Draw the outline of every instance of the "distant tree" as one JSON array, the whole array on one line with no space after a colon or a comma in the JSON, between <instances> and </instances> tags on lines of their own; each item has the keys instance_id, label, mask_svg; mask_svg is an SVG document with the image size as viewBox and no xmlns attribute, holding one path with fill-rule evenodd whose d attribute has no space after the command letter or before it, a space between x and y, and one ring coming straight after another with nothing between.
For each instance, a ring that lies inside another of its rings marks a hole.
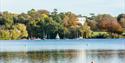
<instances>
[{"instance_id":1,"label":"distant tree","mask_svg":"<svg viewBox=\"0 0 125 63\"><path fill-rule=\"evenodd\" d=\"M81 34L83 38L90 38L92 32L90 28L91 27L87 25L89 24L85 23L84 24L80 29Z\"/></svg>"},{"instance_id":2,"label":"distant tree","mask_svg":"<svg viewBox=\"0 0 125 63\"><path fill-rule=\"evenodd\" d=\"M16 14L5 11L6 12L0 12L0 39L6 40L9 39L15 39L13 40L21 39L25 37L26 38L41 38L47 37L49 39L55 39L57 34L58 34L61 39L66 38L71 38L69 39L77 38L81 36L84 38L89 38L91 34L91 31L103 31L111 33L113 35L118 36L123 32L123 28L125 28L125 14L120 14L117 18L117 19L108 14L101 14L96 16L94 13L90 13L90 16L84 16L86 18L86 23L84 25L80 24L78 20L78 15L74 14L75 13L69 12L63 12L59 13L57 9L55 9L51 12L48 11L43 9L39 10L31 9L26 13ZM82 15L79 15L80 16L84 17L82 16Z\"/></svg>"},{"instance_id":3,"label":"distant tree","mask_svg":"<svg viewBox=\"0 0 125 63\"><path fill-rule=\"evenodd\" d=\"M10 34L9 30L0 29L0 40L10 40L11 38L10 39Z\"/></svg>"},{"instance_id":4,"label":"distant tree","mask_svg":"<svg viewBox=\"0 0 125 63\"><path fill-rule=\"evenodd\" d=\"M0 16L0 25L4 25L4 20L2 14Z\"/></svg>"},{"instance_id":5,"label":"distant tree","mask_svg":"<svg viewBox=\"0 0 125 63\"><path fill-rule=\"evenodd\" d=\"M36 11L40 14L50 15L49 14L51 13L49 11L41 9L41 10Z\"/></svg>"},{"instance_id":6,"label":"distant tree","mask_svg":"<svg viewBox=\"0 0 125 63\"><path fill-rule=\"evenodd\" d=\"M79 24L78 20L77 15L73 14L75 13L70 12L66 12L63 20L64 27L66 27L67 28L69 32L68 31L70 38L74 38L78 37L78 30L79 32L78 28L80 27ZM67 33L67 35L68 35L68 34Z\"/></svg>"},{"instance_id":7,"label":"distant tree","mask_svg":"<svg viewBox=\"0 0 125 63\"><path fill-rule=\"evenodd\" d=\"M6 11L7 12L3 12L3 14L0 19L1 19L0 22L1 20L1 24L6 26L9 27L13 24L13 20L14 14L12 14Z\"/></svg>"},{"instance_id":8,"label":"distant tree","mask_svg":"<svg viewBox=\"0 0 125 63\"><path fill-rule=\"evenodd\" d=\"M21 31L20 31L17 29L14 29L10 30L10 38L13 40L21 39L20 36L21 38L20 34L21 36Z\"/></svg>"},{"instance_id":9,"label":"distant tree","mask_svg":"<svg viewBox=\"0 0 125 63\"><path fill-rule=\"evenodd\" d=\"M90 17L87 17L91 20L94 20L96 16L95 15L94 13L90 13Z\"/></svg>"},{"instance_id":10,"label":"distant tree","mask_svg":"<svg viewBox=\"0 0 125 63\"><path fill-rule=\"evenodd\" d=\"M55 8L51 14L52 19L56 22L59 23L63 22L62 21L61 16L61 14L58 14L57 8L56 10Z\"/></svg>"},{"instance_id":11,"label":"distant tree","mask_svg":"<svg viewBox=\"0 0 125 63\"><path fill-rule=\"evenodd\" d=\"M88 27L89 25L91 29L91 30L96 31L98 31L97 22L93 20L87 20Z\"/></svg>"},{"instance_id":12,"label":"distant tree","mask_svg":"<svg viewBox=\"0 0 125 63\"><path fill-rule=\"evenodd\" d=\"M21 38L29 36L28 35L27 30L25 25L23 24L15 24L14 27L15 28L19 31L20 31L21 35L20 36Z\"/></svg>"},{"instance_id":13,"label":"distant tree","mask_svg":"<svg viewBox=\"0 0 125 63\"><path fill-rule=\"evenodd\" d=\"M75 26L75 28L78 24L77 20L78 22L78 20L77 16L73 13L69 12L66 13L67 19L68 20L66 20L68 24L69 28L71 26ZM64 22L65 22L65 21L64 20Z\"/></svg>"},{"instance_id":14,"label":"distant tree","mask_svg":"<svg viewBox=\"0 0 125 63\"><path fill-rule=\"evenodd\" d=\"M115 18L110 15L106 14L102 14L104 15L98 15L96 18L97 23L98 21L98 28L104 31L107 31L113 33L122 33L123 31L122 27L120 25Z\"/></svg>"},{"instance_id":15,"label":"distant tree","mask_svg":"<svg viewBox=\"0 0 125 63\"><path fill-rule=\"evenodd\" d=\"M53 12L50 14L54 15L58 14L58 10L57 9L53 9Z\"/></svg>"},{"instance_id":16,"label":"distant tree","mask_svg":"<svg viewBox=\"0 0 125 63\"><path fill-rule=\"evenodd\" d=\"M32 9L26 13L29 13L27 14L33 17L35 12L37 11L34 9Z\"/></svg>"},{"instance_id":17,"label":"distant tree","mask_svg":"<svg viewBox=\"0 0 125 63\"><path fill-rule=\"evenodd\" d=\"M68 28L63 26L64 25L59 25L59 27L58 32L61 39L69 38L68 37L69 32Z\"/></svg>"},{"instance_id":18,"label":"distant tree","mask_svg":"<svg viewBox=\"0 0 125 63\"><path fill-rule=\"evenodd\" d=\"M112 21L109 25L111 26L108 27L108 31L114 33L118 33L119 34L123 33L123 29L117 21Z\"/></svg>"},{"instance_id":19,"label":"distant tree","mask_svg":"<svg viewBox=\"0 0 125 63\"><path fill-rule=\"evenodd\" d=\"M125 14L121 14L119 15L118 15L117 19L120 24L124 29L125 27Z\"/></svg>"},{"instance_id":20,"label":"distant tree","mask_svg":"<svg viewBox=\"0 0 125 63\"><path fill-rule=\"evenodd\" d=\"M46 28L47 30L47 38L51 39L55 39L56 37L57 31L58 33L58 28L59 24L53 21L51 23L47 24Z\"/></svg>"},{"instance_id":21,"label":"distant tree","mask_svg":"<svg viewBox=\"0 0 125 63\"><path fill-rule=\"evenodd\" d=\"M67 27L69 26L68 19L69 21L69 17L65 15L63 21L64 26Z\"/></svg>"},{"instance_id":22,"label":"distant tree","mask_svg":"<svg viewBox=\"0 0 125 63\"><path fill-rule=\"evenodd\" d=\"M2 12L0 12L0 16L2 16Z\"/></svg>"},{"instance_id":23,"label":"distant tree","mask_svg":"<svg viewBox=\"0 0 125 63\"><path fill-rule=\"evenodd\" d=\"M17 24L13 25L11 30L10 31L11 35L10 33L11 37L11 39L16 40L16 39L20 39L26 37L24 38L28 37L28 32L27 34L26 26L23 24Z\"/></svg>"},{"instance_id":24,"label":"distant tree","mask_svg":"<svg viewBox=\"0 0 125 63\"><path fill-rule=\"evenodd\" d=\"M14 17L14 23L21 23L27 25L31 18L28 14L23 13L19 14L19 15Z\"/></svg>"},{"instance_id":25,"label":"distant tree","mask_svg":"<svg viewBox=\"0 0 125 63\"><path fill-rule=\"evenodd\" d=\"M46 32L45 29L46 25L46 21L48 21L49 17L49 12L45 10L40 10L36 11L33 9L29 11L28 10L28 14L31 18L29 20L27 27L28 32L29 36L29 38L43 38L43 36L44 36Z\"/></svg>"}]
</instances>

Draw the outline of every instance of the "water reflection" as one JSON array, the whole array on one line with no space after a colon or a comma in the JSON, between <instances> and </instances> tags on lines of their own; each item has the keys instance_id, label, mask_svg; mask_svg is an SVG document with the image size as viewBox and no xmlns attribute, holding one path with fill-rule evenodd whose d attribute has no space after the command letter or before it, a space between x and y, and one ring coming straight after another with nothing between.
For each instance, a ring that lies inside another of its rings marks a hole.
<instances>
[{"instance_id":1,"label":"water reflection","mask_svg":"<svg viewBox=\"0 0 125 63\"><path fill-rule=\"evenodd\" d=\"M81 51L77 50L61 50L55 51L57 50L53 50L51 51L47 51L31 52L1 52L0 55L0 63L91 63L93 61L96 63L124 63L125 57L125 50L116 50L118 51L112 50L81 50L83 51L79 50Z\"/></svg>"}]
</instances>

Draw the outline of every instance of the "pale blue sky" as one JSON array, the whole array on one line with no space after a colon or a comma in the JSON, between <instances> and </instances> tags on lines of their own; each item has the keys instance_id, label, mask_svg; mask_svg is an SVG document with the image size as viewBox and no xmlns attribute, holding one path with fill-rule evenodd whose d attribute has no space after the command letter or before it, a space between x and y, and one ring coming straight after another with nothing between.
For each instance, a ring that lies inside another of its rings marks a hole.
<instances>
[{"instance_id":1,"label":"pale blue sky","mask_svg":"<svg viewBox=\"0 0 125 63\"><path fill-rule=\"evenodd\" d=\"M0 0L0 11L5 11L14 12L18 13L25 12L33 8L36 9L45 9L51 11L55 8L57 8L59 12L71 11L77 14L88 15L89 13L93 13L97 14L102 13L100 14L105 13L107 13L113 15L117 15L121 13L125 13L125 0Z\"/></svg>"}]
</instances>

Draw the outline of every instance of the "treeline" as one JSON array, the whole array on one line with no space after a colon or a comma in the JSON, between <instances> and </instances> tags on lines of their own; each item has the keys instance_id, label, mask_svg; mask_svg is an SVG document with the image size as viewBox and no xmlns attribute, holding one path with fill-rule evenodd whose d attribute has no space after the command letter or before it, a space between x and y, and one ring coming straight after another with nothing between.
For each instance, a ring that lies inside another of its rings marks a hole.
<instances>
[{"instance_id":1,"label":"treeline","mask_svg":"<svg viewBox=\"0 0 125 63\"><path fill-rule=\"evenodd\" d=\"M86 21L83 26L82 24L78 22L78 15L75 14L71 12L58 12L57 9L54 9L53 12L50 12L46 10L38 10L32 9L26 13L16 14L12 13L5 11L7 12L0 12L0 39L3 40L10 40L23 39L40 38L42 39L46 37L48 39L55 39L57 35L58 34L61 39L74 39L79 37L86 38L111 38L115 37L119 38L123 36L123 32L125 27L125 14L120 14L120 15L116 17L112 17L111 15L107 14L103 14L97 15L91 14L91 17L83 16L81 16L86 18ZM94 32L107 32L105 33L95 34Z\"/></svg>"},{"instance_id":2,"label":"treeline","mask_svg":"<svg viewBox=\"0 0 125 63\"><path fill-rule=\"evenodd\" d=\"M101 38L125 38L125 32L124 34L125 30L125 14L119 14L119 15L114 17L108 14L102 14L95 16L92 12L91 17L89 17L87 18L87 22L93 32L94 31L105 32L107 33L101 33L97 35L97 38L99 36ZM94 37L96 38L96 36Z\"/></svg>"}]
</instances>

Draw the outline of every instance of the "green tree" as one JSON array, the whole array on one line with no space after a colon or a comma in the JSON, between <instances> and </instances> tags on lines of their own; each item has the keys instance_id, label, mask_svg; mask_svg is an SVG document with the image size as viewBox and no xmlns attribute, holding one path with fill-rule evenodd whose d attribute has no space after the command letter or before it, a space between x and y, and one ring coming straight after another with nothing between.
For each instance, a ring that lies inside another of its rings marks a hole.
<instances>
[{"instance_id":1,"label":"green tree","mask_svg":"<svg viewBox=\"0 0 125 63\"><path fill-rule=\"evenodd\" d=\"M21 39L21 31L20 31L17 29L14 29L10 30L10 38L13 40Z\"/></svg>"},{"instance_id":2,"label":"green tree","mask_svg":"<svg viewBox=\"0 0 125 63\"><path fill-rule=\"evenodd\" d=\"M125 14L121 14L119 15L118 15L117 19L120 24L124 29L125 27Z\"/></svg>"},{"instance_id":3,"label":"green tree","mask_svg":"<svg viewBox=\"0 0 125 63\"><path fill-rule=\"evenodd\" d=\"M12 23L13 25L13 20L14 14L12 14L8 12L3 12L2 19L3 23L2 21L3 25L4 25L8 27L11 27Z\"/></svg>"},{"instance_id":4,"label":"green tree","mask_svg":"<svg viewBox=\"0 0 125 63\"><path fill-rule=\"evenodd\" d=\"M26 27L24 24L17 24L14 26L14 30L16 28L19 32L20 30L21 36L20 34L20 38L27 37L28 35Z\"/></svg>"},{"instance_id":5,"label":"green tree","mask_svg":"<svg viewBox=\"0 0 125 63\"><path fill-rule=\"evenodd\" d=\"M0 29L0 40L10 40L10 34L9 30Z\"/></svg>"},{"instance_id":6,"label":"green tree","mask_svg":"<svg viewBox=\"0 0 125 63\"><path fill-rule=\"evenodd\" d=\"M28 15L31 16L31 19L29 19L29 22L27 26L28 33L30 38L43 38L44 33L45 33L44 29L45 25L45 22L48 17L49 12L48 14L48 12L44 10L40 10L36 11L33 9L29 11L28 10Z\"/></svg>"},{"instance_id":7,"label":"green tree","mask_svg":"<svg viewBox=\"0 0 125 63\"><path fill-rule=\"evenodd\" d=\"M80 28L81 36L84 38L90 38L92 33L91 28L90 30L90 25L89 27L87 23L83 23L85 24Z\"/></svg>"},{"instance_id":8,"label":"green tree","mask_svg":"<svg viewBox=\"0 0 125 63\"><path fill-rule=\"evenodd\" d=\"M16 24L17 23L21 23L27 25L28 25L29 21L30 21L31 17L30 15L23 13L20 14L14 17L14 23Z\"/></svg>"}]
</instances>

